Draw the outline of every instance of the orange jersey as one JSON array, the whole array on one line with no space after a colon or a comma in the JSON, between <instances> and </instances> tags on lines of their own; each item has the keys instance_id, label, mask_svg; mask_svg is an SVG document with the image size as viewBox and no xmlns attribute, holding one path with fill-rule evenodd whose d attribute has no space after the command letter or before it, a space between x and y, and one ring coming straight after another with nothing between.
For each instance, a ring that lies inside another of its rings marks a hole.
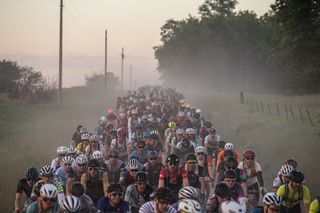
<instances>
[{"instance_id":1,"label":"orange jersey","mask_svg":"<svg viewBox=\"0 0 320 213\"><path fill-rule=\"evenodd\" d=\"M217 164L218 166L220 162L223 161L224 154L224 150L222 151L218 154L217 160ZM234 151L235 156L238 162L239 165L240 161L241 155L239 151Z\"/></svg>"}]
</instances>

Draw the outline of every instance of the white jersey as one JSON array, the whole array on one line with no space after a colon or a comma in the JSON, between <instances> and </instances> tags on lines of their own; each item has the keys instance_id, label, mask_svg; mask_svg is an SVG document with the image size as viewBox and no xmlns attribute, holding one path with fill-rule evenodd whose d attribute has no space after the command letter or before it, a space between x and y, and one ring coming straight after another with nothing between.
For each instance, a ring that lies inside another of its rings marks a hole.
<instances>
[{"instance_id":1,"label":"white jersey","mask_svg":"<svg viewBox=\"0 0 320 213\"><path fill-rule=\"evenodd\" d=\"M153 201L149 201L151 202L148 202L142 205L139 210L139 213L157 213L155 205L155 202ZM166 213L177 213L177 211L170 205L168 205Z\"/></svg>"},{"instance_id":2,"label":"white jersey","mask_svg":"<svg viewBox=\"0 0 320 213\"><path fill-rule=\"evenodd\" d=\"M254 170L253 170L249 168L245 168L244 163L245 162L241 161L238 166L238 168L244 170L246 173L247 177L247 181L246 181L248 185L248 186L252 186L254 184L258 182L258 180L256 174L258 172L262 172L262 170L260 164L255 161L255 166Z\"/></svg>"},{"instance_id":3,"label":"white jersey","mask_svg":"<svg viewBox=\"0 0 320 213\"><path fill-rule=\"evenodd\" d=\"M207 135L204 140L204 144L207 145L208 145L208 141L212 141L210 140L217 142L221 140L221 137L218 135Z\"/></svg>"}]
</instances>

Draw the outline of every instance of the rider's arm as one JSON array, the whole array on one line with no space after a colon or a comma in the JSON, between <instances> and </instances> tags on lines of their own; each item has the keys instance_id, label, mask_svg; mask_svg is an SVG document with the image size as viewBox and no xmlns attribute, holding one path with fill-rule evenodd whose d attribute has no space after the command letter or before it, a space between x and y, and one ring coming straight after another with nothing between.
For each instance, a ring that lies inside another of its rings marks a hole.
<instances>
[{"instance_id":1,"label":"rider's arm","mask_svg":"<svg viewBox=\"0 0 320 213\"><path fill-rule=\"evenodd\" d=\"M165 175L166 172L164 168L160 170L159 179L158 188L163 187L164 187L164 180L166 173Z\"/></svg>"},{"instance_id":2,"label":"rider's arm","mask_svg":"<svg viewBox=\"0 0 320 213\"><path fill-rule=\"evenodd\" d=\"M86 184L87 180L87 176L85 172L83 175L82 173L81 180L81 184L82 184L84 188L84 192L86 192L86 188L87 188Z\"/></svg>"},{"instance_id":3,"label":"rider's arm","mask_svg":"<svg viewBox=\"0 0 320 213\"><path fill-rule=\"evenodd\" d=\"M316 199L312 201L310 205L309 213L318 213L320 211L318 199Z\"/></svg>"},{"instance_id":4,"label":"rider's arm","mask_svg":"<svg viewBox=\"0 0 320 213\"><path fill-rule=\"evenodd\" d=\"M104 194L106 197L108 194L108 188L109 184L108 175L106 171L103 173L102 180L103 184Z\"/></svg>"},{"instance_id":5,"label":"rider's arm","mask_svg":"<svg viewBox=\"0 0 320 213\"><path fill-rule=\"evenodd\" d=\"M181 173L183 180L183 187L189 186L189 183L187 174L186 170L182 167L181 169Z\"/></svg>"},{"instance_id":6,"label":"rider's arm","mask_svg":"<svg viewBox=\"0 0 320 213\"><path fill-rule=\"evenodd\" d=\"M71 194L71 187L73 183L73 176L69 176L67 177L66 186L66 195L67 195Z\"/></svg>"},{"instance_id":7,"label":"rider's arm","mask_svg":"<svg viewBox=\"0 0 320 213\"><path fill-rule=\"evenodd\" d=\"M304 185L302 185L303 189L303 208L302 213L309 213L310 199L310 192L308 188Z\"/></svg>"},{"instance_id":8,"label":"rider's arm","mask_svg":"<svg viewBox=\"0 0 320 213\"><path fill-rule=\"evenodd\" d=\"M20 211L20 207L21 197L22 193L16 192L15 201L15 211L18 212Z\"/></svg>"}]
</instances>

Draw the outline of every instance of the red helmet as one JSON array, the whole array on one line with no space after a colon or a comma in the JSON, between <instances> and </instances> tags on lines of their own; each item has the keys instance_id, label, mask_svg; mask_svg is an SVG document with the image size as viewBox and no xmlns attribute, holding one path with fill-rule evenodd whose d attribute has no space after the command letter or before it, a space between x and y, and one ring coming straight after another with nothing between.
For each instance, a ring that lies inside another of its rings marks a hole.
<instances>
[{"instance_id":1,"label":"red helmet","mask_svg":"<svg viewBox=\"0 0 320 213\"><path fill-rule=\"evenodd\" d=\"M107 110L107 114L114 114L114 110L111 108Z\"/></svg>"},{"instance_id":2,"label":"red helmet","mask_svg":"<svg viewBox=\"0 0 320 213\"><path fill-rule=\"evenodd\" d=\"M244 158L255 158L256 156L255 152L252 150L246 150L243 154Z\"/></svg>"},{"instance_id":3,"label":"red helmet","mask_svg":"<svg viewBox=\"0 0 320 213\"><path fill-rule=\"evenodd\" d=\"M291 159L288 159L284 161L284 166L286 164L291 165L295 170L297 168L297 164L296 160L289 158Z\"/></svg>"},{"instance_id":4,"label":"red helmet","mask_svg":"<svg viewBox=\"0 0 320 213\"><path fill-rule=\"evenodd\" d=\"M125 136L126 134L126 132L124 128L120 128L117 130L117 134L118 138L120 136Z\"/></svg>"}]
</instances>

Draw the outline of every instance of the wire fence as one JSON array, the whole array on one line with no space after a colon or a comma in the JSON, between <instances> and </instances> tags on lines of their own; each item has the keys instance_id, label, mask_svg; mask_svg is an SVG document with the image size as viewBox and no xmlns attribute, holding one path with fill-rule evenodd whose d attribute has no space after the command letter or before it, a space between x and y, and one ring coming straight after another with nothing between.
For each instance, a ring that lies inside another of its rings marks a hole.
<instances>
[{"instance_id":1,"label":"wire fence","mask_svg":"<svg viewBox=\"0 0 320 213\"><path fill-rule=\"evenodd\" d=\"M271 103L267 101L259 100L252 98L244 97L243 92L240 92L240 102L247 105L250 112L259 112L272 117L284 120L298 120L302 122L307 123L316 129L318 135L320 138L320 106L318 107L318 111L313 108L312 110L307 107L298 106L296 105L292 105L285 103L275 102Z\"/></svg>"}]
</instances>

